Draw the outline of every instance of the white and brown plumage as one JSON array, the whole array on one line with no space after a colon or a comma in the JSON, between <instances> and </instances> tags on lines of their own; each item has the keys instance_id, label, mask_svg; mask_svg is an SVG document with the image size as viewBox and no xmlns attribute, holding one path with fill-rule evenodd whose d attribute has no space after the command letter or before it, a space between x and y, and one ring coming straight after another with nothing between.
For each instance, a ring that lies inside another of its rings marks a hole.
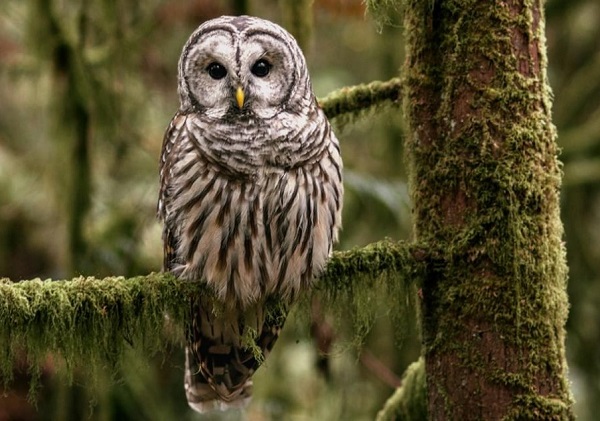
<instances>
[{"instance_id":1,"label":"white and brown plumage","mask_svg":"<svg viewBox=\"0 0 600 421\"><path fill-rule=\"evenodd\" d=\"M211 297L198 297L190 302L190 320L187 333L185 388L190 406L199 411L239 406L247 401L251 393L251 376L261 363L241 342L241 334L248 328L258 331L257 344L266 356L276 340L286 316L268 317L263 312L266 298L276 296L289 303L312 284L314 278L324 267L340 228L343 191L341 158L337 140L312 91L304 57L292 36L276 24L258 18L225 16L204 23L191 36L183 49L178 71L180 106L165 135L161 158L158 214L164 225L165 269L186 280L204 282L213 289L222 309L216 313Z\"/></svg>"}]
</instances>

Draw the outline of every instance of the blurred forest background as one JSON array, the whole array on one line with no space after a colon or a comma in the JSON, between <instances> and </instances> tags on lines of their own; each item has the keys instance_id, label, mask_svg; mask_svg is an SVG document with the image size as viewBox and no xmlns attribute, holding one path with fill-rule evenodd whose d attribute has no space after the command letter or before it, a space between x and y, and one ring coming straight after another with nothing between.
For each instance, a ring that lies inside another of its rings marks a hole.
<instances>
[{"instance_id":1,"label":"blurred forest background","mask_svg":"<svg viewBox=\"0 0 600 421\"><path fill-rule=\"evenodd\" d=\"M292 0L149 0L2 0L0 7L0 276L15 280L39 277L60 279L80 275L137 275L160 270L162 259L161 229L155 217L158 183L158 157L165 128L178 106L176 75L177 61L186 38L203 21L224 14L252 14L276 21L298 36L307 56L316 95L321 98L337 88L396 77L403 60L401 10L389 10L389 22L381 27L366 15L362 0L314 0L312 10L293 10L306 3ZM571 304L567 343L576 412L582 420L592 420L600 411L600 4L597 0L548 0L546 4L549 77L554 93L554 121L557 125L564 166L562 209L570 270L569 293ZM255 375L255 397L247 413L248 420L371 420L397 385L406 366L420 355L417 328L401 341L396 337L384 307L364 343L357 347L342 320L332 321L334 344L327 359L319 356L317 343L324 333L311 332L307 315L297 314L288 321L284 336L264 367ZM198 419L186 404L183 389L183 351L175 345L169 352L154 357L131 353L119 378L100 379L92 392L81 375L71 387L55 368L58 362L50 356L43 368L43 385L38 394L37 410L27 402L26 360L0 401L0 420L146 419L151 420ZM334 121L344 154L346 194L341 250L385 238L409 239L411 234L410 204L403 161L403 123L398 107L391 107L349 124L347 120Z\"/></svg>"}]
</instances>

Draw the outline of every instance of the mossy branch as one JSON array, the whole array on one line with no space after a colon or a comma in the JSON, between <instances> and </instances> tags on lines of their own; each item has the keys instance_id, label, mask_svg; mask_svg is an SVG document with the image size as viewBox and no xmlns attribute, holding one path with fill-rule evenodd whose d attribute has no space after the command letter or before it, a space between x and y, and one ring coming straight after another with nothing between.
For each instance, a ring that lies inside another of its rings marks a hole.
<instances>
[{"instance_id":1,"label":"mossy branch","mask_svg":"<svg viewBox=\"0 0 600 421\"><path fill-rule=\"evenodd\" d=\"M422 357L407 368L403 376L402 384L386 402L384 406L377 415L376 421L382 421L405 420L409 421L414 420L424 420L428 418L427 413L427 395L424 358Z\"/></svg>"},{"instance_id":2,"label":"mossy branch","mask_svg":"<svg viewBox=\"0 0 600 421\"><path fill-rule=\"evenodd\" d=\"M382 106L392 104L400 106L401 90L401 79L397 77L386 81L376 81L366 84L362 84L350 87L344 87L329 94L325 97L319 100L320 105L327 116L330 120L335 120L335 124L342 127L356 119L357 117L367 115L375 109Z\"/></svg>"},{"instance_id":3,"label":"mossy branch","mask_svg":"<svg viewBox=\"0 0 600 421\"><path fill-rule=\"evenodd\" d=\"M0 280L0 340L3 345L0 357L0 373L6 382L10 380L14 361L26 354L34 374L40 362L50 352L64 358L68 374L75 367L116 370L127 347L142 347L147 354L158 351L181 338L190 295L209 292L203 284L181 281L169 274L152 273L132 278L114 277L99 279L91 277L81 277L70 280L30 280L15 282L5 279ZM373 318L367 315L374 310L372 305L361 305L368 301L374 290L388 290L397 284L412 285L422 265L422 249L409 243L382 241L367 246L333 254L313 293L321 296L324 301L335 300L337 307L343 307L346 316L350 305L356 306L356 320L367 321ZM275 310L282 304L274 299L268 305ZM401 306L410 301L396 296L396 300ZM343 304L344 298L349 298L349 305Z\"/></svg>"}]
</instances>

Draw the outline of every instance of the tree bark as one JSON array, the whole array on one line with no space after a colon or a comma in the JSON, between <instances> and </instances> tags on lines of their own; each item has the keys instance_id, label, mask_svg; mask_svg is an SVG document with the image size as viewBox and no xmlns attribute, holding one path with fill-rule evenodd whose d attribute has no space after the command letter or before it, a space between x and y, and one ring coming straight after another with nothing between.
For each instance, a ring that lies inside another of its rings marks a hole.
<instances>
[{"instance_id":1,"label":"tree bark","mask_svg":"<svg viewBox=\"0 0 600 421\"><path fill-rule=\"evenodd\" d=\"M410 128L408 143L417 242L435 245L439 255L429 263L422 286L423 335L429 418L433 420L566 419L573 418L564 351L564 324L567 316L566 267L559 210L560 167L557 158L556 133L551 121L550 94L547 78L542 0L508 0L496 2L465 0L423 2L413 0L406 2L405 17L407 52L403 101Z\"/></svg>"}]
</instances>

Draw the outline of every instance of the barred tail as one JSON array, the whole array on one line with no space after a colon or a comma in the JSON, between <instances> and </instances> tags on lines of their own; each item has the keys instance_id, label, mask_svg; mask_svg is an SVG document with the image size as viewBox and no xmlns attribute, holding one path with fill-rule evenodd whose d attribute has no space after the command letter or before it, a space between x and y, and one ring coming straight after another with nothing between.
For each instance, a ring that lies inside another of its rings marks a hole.
<instances>
[{"instance_id":1,"label":"barred tail","mask_svg":"<svg viewBox=\"0 0 600 421\"><path fill-rule=\"evenodd\" d=\"M202 413L218 410L224 410L243 407L249 403L252 392L252 381L249 379L242 385L235 390L231 390L225 386L221 385L221 388L213 386L200 370L192 368L198 366L194 355L189 346L185 350L186 354L185 375L185 388L186 396L189 406L196 411Z\"/></svg>"},{"instance_id":2,"label":"barred tail","mask_svg":"<svg viewBox=\"0 0 600 421\"><path fill-rule=\"evenodd\" d=\"M199 412L243 407L249 402L252 394L252 382L251 377L271 350L278 337L287 313L283 310L274 316L264 316L264 303L258 304L242 313L221 309L215 313L211 300L206 298L191 299L191 323L188 327L187 338L185 376L185 389L188 402L193 409ZM253 349L241 340L245 329L253 329L257 334L255 342L258 347Z\"/></svg>"}]
</instances>

